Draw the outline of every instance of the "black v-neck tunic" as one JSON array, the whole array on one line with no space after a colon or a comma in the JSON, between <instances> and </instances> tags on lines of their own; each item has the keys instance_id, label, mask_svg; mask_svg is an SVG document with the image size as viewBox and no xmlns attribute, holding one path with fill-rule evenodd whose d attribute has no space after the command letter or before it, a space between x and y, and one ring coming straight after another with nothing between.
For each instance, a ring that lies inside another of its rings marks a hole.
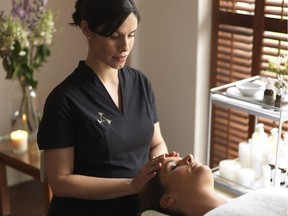
<instances>
[{"instance_id":1,"label":"black v-neck tunic","mask_svg":"<svg viewBox=\"0 0 288 216\"><path fill-rule=\"evenodd\" d=\"M39 149L44 149L61 148L74 146L75 150L74 161L74 173L76 174L109 178L133 178L136 174L142 165L148 161L150 145L154 130L154 125L158 120L156 111L155 100L151 85L145 75L138 71L129 67L125 67L119 71L119 80L121 89L123 105L123 112L117 107L103 84L94 72L81 60L78 66L73 73L69 76L50 93L46 101L42 118L40 124L37 138ZM49 211L51 215L133 215L137 213L137 196L130 196L109 200L84 200L69 198L62 198L53 196Z\"/></svg>"}]
</instances>

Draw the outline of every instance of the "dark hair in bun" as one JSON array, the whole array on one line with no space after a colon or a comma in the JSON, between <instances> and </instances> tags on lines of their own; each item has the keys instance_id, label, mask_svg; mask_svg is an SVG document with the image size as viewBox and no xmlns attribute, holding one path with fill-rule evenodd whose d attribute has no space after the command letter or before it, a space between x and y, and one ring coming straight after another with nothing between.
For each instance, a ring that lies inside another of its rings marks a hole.
<instances>
[{"instance_id":1,"label":"dark hair in bun","mask_svg":"<svg viewBox=\"0 0 288 216\"><path fill-rule=\"evenodd\" d=\"M76 26L80 26L81 21L85 20L88 24L89 29L94 32L103 36L109 36L119 28L119 27L131 13L134 13L138 20L138 24L140 21L140 15L138 10L133 0L77 0L75 4L75 11L72 15L73 22L69 24Z\"/></svg>"}]
</instances>

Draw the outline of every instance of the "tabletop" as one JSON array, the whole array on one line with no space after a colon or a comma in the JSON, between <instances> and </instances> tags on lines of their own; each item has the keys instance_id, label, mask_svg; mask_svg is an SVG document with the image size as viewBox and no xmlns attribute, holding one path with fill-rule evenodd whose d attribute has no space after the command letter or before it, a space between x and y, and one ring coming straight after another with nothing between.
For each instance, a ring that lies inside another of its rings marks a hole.
<instances>
[{"instance_id":1,"label":"tabletop","mask_svg":"<svg viewBox=\"0 0 288 216\"><path fill-rule=\"evenodd\" d=\"M5 164L25 173L39 180L40 180L40 152L38 148L38 146L35 140L36 139L29 140L28 146L28 150L26 152L19 154L17 154L12 151L12 147L11 140L8 138L4 139L0 139L0 161L5 163Z\"/></svg>"}]
</instances>

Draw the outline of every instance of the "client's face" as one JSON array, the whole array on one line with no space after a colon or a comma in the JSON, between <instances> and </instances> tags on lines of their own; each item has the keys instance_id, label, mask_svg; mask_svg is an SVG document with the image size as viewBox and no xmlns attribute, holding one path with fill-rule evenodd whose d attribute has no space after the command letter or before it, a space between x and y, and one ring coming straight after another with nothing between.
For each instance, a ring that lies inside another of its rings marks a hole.
<instances>
[{"instance_id":1,"label":"client's face","mask_svg":"<svg viewBox=\"0 0 288 216\"><path fill-rule=\"evenodd\" d=\"M183 196L187 193L191 194L193 192L194 195L208 186L209 187L213 186L213 178L212 173L209 167L202 164L194 160L193 155L188 155L184 158L178 157L170 157L166 158L160 171L160 178L163 185L171 193L178 194L179 196Z\"/></svg>"}]
</instances>

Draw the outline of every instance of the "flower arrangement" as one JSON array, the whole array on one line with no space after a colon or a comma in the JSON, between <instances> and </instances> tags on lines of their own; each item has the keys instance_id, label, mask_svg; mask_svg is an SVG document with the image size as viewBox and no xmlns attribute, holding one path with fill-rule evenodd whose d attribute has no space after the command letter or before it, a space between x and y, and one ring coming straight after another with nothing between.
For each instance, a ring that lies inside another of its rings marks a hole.
<instances>
[{"instance_id":1,"label":"flower arrangement","mask_svg":"<svg viewBox=\"0 0 288 216\"><path fill-rule=\"evenodd\" d=\"M6 79L12 79L17 78L20 82L23 92L25 87L30 86L36 89L37 87L37 81L34 75L35 70L40 68L50 55L50 46L52 42L52 37L56 30L54 23L53 14L50 10L46 10L45 7L48 0L12 0L12 9L10 14L5 16L3 11L0 12L0 56L3 61L3 67L6 72Z\"/></svg>"},{"instance_id":2,"label":"flower arrangement","mask_svg":"<svg viewBox=\"0 0 288 216\"><path fill-rule=\"evenodd\" d=\"M276 73L278 75L283 75L283 76L288 74L288 56L279 56L277 57L273 57L268 59L268 71L271 72Z\"/></svg>"},{"instance_id":3,"label":"flower arrangement","mask_svg":"<svg viewBox=\"0 0 288 216\"><path fill-rule=\"evenodd\" d=\"M282 97L284 97L286 93L286 89L288 89L287 83L284 78L285 75L288 75L288 56L276 56L278 57L273 57L268 59L268 67L267 71L269 72L276 73L277 75L277 79L274 85L279 93L280 93Z\"/></svg>"}]
</instances>

